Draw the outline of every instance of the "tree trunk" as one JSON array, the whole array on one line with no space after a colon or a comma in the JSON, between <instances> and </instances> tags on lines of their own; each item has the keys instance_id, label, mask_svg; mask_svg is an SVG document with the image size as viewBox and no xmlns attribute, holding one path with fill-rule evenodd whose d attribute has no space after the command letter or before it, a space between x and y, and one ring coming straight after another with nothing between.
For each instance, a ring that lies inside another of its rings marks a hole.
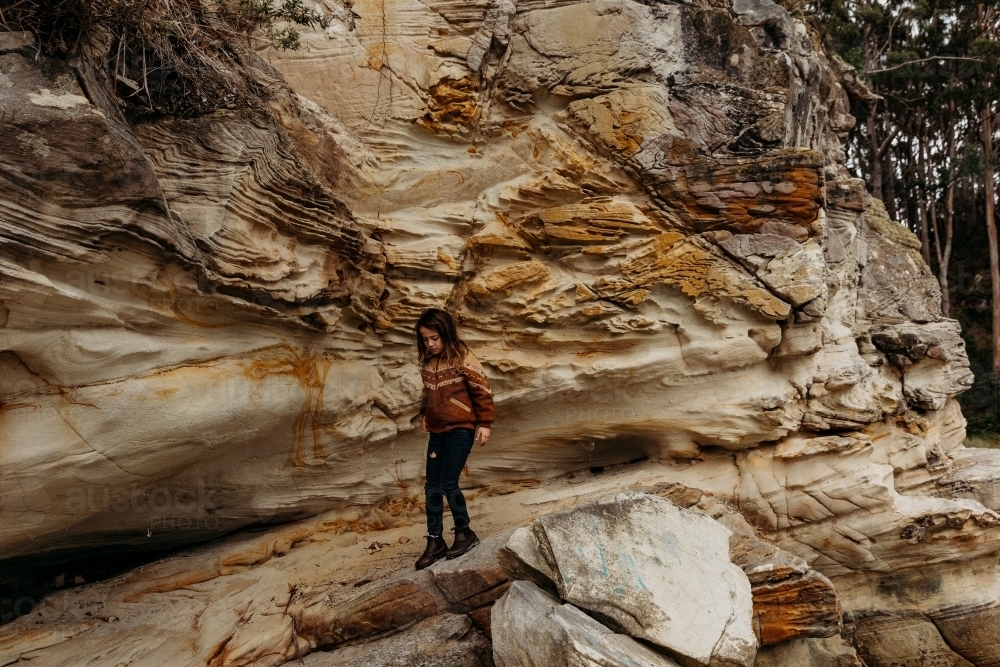
<instances>
[{"instance_id":1,"label":"tree trunk","mask_svg":"<svg viewBox=\"0 0 1000 667\"><path fill-rule=\"evenodd\" d=\"M876 133L876 102L873 102L866 122L866 131L868 135L871 174L872 184L872 193L875 198L882 199L882 174L880 148Z\"/></svg>"},{"instance_id":2,"label":"tree trunk","mask_svg":"<svg viewBox=\"0 0 1000 667\"><path fill-rule=\"evenodd\" d=\"M884 194L883 200L891 219L895 219L895 210L893 176L893 167L890 149L893 141L899 132L899 126L892 127L891 118L887 109L882 112L882 126L886 135L878 149L876 158L879 171L879 182Z\"/></svg>"},{"instance_id":3,"label":"tree trunk","mask_svg":"<svg viewBox=\"0 0 1000 667\"><path fill-rule=\"evenodd\" d=\"M883 186L880 149L876 128L876 117L878 105L878 97L870 100L870 107L866 122L866 130L869 146L869 153L872 193L875 198L882 199ZM865 23L862 27L862 39L863 51L862 55L864 71L868 72L875 69L876 60L873 54L873 38L871 34L871 25ZM876 93L875 80L868 84L872 93Z\"/></svg>"},{"instance_id":4,"label":"tree trunk","mask_svg":"<svg viewBox=\"0 0 1000 667\"><path fill-rule=\"evenodd\" d=\"M992 153L992 132L990 106L988 102L982 109L982 143L987 165L984 172L984 190L985 218L987 229L989 248L992 304L992 345L994 378L1000 378L1000 254L995 217L994 169L991 163Z\"/></svg>"},{"instance_id":5,"label":"tree trunk","mask_svg":"<svg viewBox=\"0 0 1000 667\"><path fill-rule=\"evenodd\" d=\"M906 228L915 234L923 242L921 235L922 230L919 211L920 197L915 188L911 186L903 191L903 200L904 208L899 215L905 215ZM902 149L899 156L902 175L902 183L907 184L913 184L917 179L917 172L913 157L913 140L908 136L903 142Z\"/></svg>"},{"instance_id":6,"label":"tree trunk","mask_svg":"<svg viewBox=\"0 0 1000 667\"><path fill-rule=\"evenodd\" d=\"M955 104L952 100L949 106L948 135L948 158L949 162L945 198L944 245L941 255L938 274L942 295L942 312L945 317L951 317L950 289L948 275L953 243L954 229L954 214L956 142L955 137Z\"/></svg>"},{"instance_id":7,"label":"tree trunk","mask_svg":"<svg viewBox=\"0 0 1000 667\"><path fill-rule=\"evenodd\" d=\"M898 221L898 214L896 202L895 175L895 167L892 151L888 151L885 156L885 164L886 186L884 202L890 219Z\"/></svg>"},{"instance_id":8,"label":"tree trunk","mask_svg":"<svg viewBox=\"0 0 1000 667\"><path fill-rule=\"evenodd\" d=\"M934 255L938 267L941 267L943 248L938 221L937 204L937 183L935 183L933 163L929 155L929 150L926 141L922 145L923 151L923 157L925 168L924 178L927 185L928 215L933 243Z\"/></svg>"},{"instance_id":9,"label":"tree trunk","mask_svg":"<svg viewBox=\"0 0 1000 667\"><path fill-rule=\"evenodd\" d=\"M917 191L917 210L919 226L919 234L921 242L921 254L927 266L931 267L931 258L930 249L931 243L928 218L929 192L927 177L927 167L925 157L925 147L926 139L921 127L921 133L919 141L916 147L917 151L917 167L921 184Z\"/></svg>"}]
</instances>

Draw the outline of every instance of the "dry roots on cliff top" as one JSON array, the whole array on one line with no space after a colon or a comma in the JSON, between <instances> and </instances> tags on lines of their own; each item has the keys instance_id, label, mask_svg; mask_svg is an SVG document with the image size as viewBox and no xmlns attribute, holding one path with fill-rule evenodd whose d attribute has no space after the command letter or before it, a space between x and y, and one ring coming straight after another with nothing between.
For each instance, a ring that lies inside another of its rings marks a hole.
<instances>
[{"instance_id":1,"label":"dry roots on cliff top","mask_svg":"<svg viewBox=\"0 0 1000 667\"><path fill-rule=\"evenodd\" d=\"M300 41L296 26L327 25L328 19L297 0L0 0L0 25L5 30L27 30L37 37L40 49L55 56L86 56L98 69L106 72L116 97L134 115L161 113L196 115L218 109L250 106L265 93L249 74L248 49L261 42L283 49L297 49Z\"/></svg>"}]
</instances>

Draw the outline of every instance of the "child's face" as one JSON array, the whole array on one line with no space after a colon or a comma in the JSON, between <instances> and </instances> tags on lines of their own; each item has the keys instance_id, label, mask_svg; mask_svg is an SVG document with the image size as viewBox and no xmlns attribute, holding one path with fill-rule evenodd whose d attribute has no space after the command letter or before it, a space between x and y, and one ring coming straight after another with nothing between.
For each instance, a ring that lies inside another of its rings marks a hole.
<instances>
[{"instance_id":1,"label":"child's face","mask_svg":"<svg viewBox=\"0 0 1000 667\"><path fill-rule=\"evenodd\" d=\"M439 333L430 329L424 327L420 327L419 332L421 337L428 352L432 355L436 355L442 352L444 346Z\"/></svg>"}]
</instances>

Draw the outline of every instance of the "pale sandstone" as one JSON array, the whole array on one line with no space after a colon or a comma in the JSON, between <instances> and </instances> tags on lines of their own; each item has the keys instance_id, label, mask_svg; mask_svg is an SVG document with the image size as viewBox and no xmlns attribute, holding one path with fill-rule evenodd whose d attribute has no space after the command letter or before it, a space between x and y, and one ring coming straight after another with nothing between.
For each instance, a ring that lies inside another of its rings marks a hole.
<instances>
[{"instance_id":1,"label":"pale sandstone","mask_svg":"<svg viewBox=\"0 0 1000 667\"><path fill-rule=\"evenodd\" d=\"M752 626L761 650L764 646L794 642L804 638L825 638L840 635L842 610L835 590L830 580L808 566L804 560L759 538L756 530L731 506L699 491L676 483L661 484L645 490L665 498L678 506L709 516L730 530L729 557L733 564L741 568L751 585L753 608Z\"/></svg>"},{"instance_id":2,"label":"pale sandstone","mask_svg":"<svg viewBox=\"0 0 1000 667\"><path fill-rule=\"evenodd\" d=\"M997 455L963 450L964 422L953 396L969 385L968 363L955 324L941 318L938 289L912 235L891 221L844 167L842 140L851 123L845 90L865 94L851 68L819 51L805 26L769 0L650 5L627 1L327 1L331 29L304 34L302 52L270 55L296 96L262 63L257 74L275 96L262 112L222 111L203 118L128 125L102 92L98 73L45 61L24 34L0 39L0 228L0 362L0 497L1 555L48 559L59 548L174 548L252 524L365 509L368 526L403 522L399 499L418 497L424 441L415 424L418 401L410 327L424 307L454 307L495 388L500 418L494 439L470 464L469 485L544 484L567 473L649 457L659 479L707 490L736 504L761 534L833 581L844 607L871 618L918 610L963 658L984 665L997 658L985 636L996 635ZM294 658L291 623L281 611L242 618L248 600L213 591L201 599L207 646L224 642L244 661ZM150 602L112 654L153 660L196 621L155 621L160 605ZM31 627L12 641L19 651L57 641L56 633L89 633L74 655L103 655L121 627L84 616L61 628ZM801 245L788 255L726 253L726 237L773 235ZM195 568L192 577L247 577L239 586L266 585L218 564ZM293 576L264 597L281 601ZM213 656L199 641L190 655Z\"/></svg>"}]
</instances>

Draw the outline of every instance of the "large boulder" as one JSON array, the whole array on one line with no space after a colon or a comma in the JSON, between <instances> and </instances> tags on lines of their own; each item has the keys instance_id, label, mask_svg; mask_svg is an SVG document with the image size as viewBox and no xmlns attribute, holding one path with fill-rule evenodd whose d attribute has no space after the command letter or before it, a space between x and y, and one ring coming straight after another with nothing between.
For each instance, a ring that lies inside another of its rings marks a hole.
<instances>
[{"instance_id":1,"label":"large boulder","mask_svg":"<svg viewBox=\"0 0 1000 667\"><path fill-rule=\"evenodd\" d=\"M729 530L705 515L682 509L660 497L637 493L623 493L607 500L538 518L530 527L516 530L501 557L511 568L512 578L520 574L556 591L560 598L601 618L612 628L650 642L688 662L703 665L751 665L758 645L750 622L753 613L750 583L742 570L729 561Z\"/></svg>"}]
</instances>

